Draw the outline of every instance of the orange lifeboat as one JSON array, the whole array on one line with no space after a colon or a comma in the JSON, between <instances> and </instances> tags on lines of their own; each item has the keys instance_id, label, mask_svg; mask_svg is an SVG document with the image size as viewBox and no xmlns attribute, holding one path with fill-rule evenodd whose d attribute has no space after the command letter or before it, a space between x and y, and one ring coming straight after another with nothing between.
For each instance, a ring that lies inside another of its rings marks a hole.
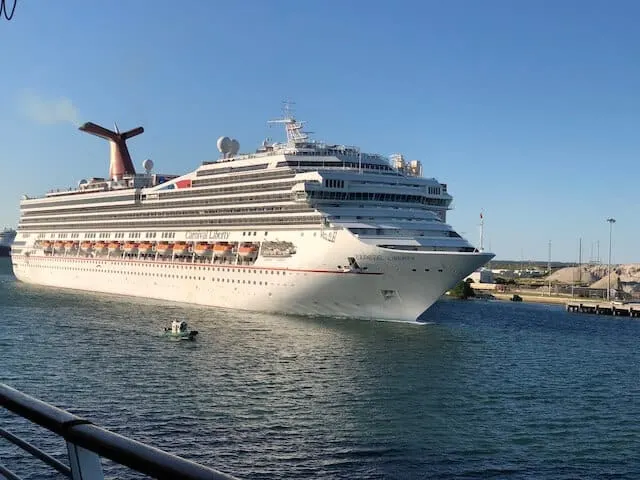
<instances>
[{"instance_id":1,"label":"orange lifeboat","mask_svg":"<svg viewBox=\"0 0 640 480\"><path fill-rule=\"evenodd\" d=\"M208 243L204 242L201 242L196 245L194 250L196 254L201 256L210 255L212 252L212 245Z\"/></svg>"},{"instance_id":2,"label":"orange lifeboat","mask_svg":"<svg viewBox=\"0 0 640 480\"><path fill-rule=\"evenodd\" d=\"M108 245L108 249L109 253L115 253L121 250L121 246L120 242L114 241L116 242L110 242Z\"/></svg>"},{"instance_id":3,"label":"orange lifeboat","mask_svg":"<svg viewBox=\"0 0 640 480\"><path fill-rule=\"evenodd\" d=\"M64 242L62 241L55 241L53 247L55 251L63 251L64 249Z\"/></svg>"},{"instance_id":4,"label":"orange lifeboat","mask_svg":"<svg viewBox=\"0 0 640 480\"><path fill-rule=\"evenodd\" d=\"M64 246L66 251L70 251L77 250L79 245L78 242L70 241L66 242L65 242Z\"/></svg>"},{"instance_id":5,"label":"orange lifeboat","mask_svg":"<svg viewBox=\"0 0 640 480\"><path fill-rule=\"evenodd\" d=\"M94 245L96 252L103 252L107 249L107 245L106 242L102 241L96 241Z\"/></svg>"},{"instance_id":6,"label":"orange lifeboat","mask_svg":"<svg viewBox=\"0 0 640 480\"><path fill-rule=\"evenodd\" d=\"M173 247L173 252L177 255L181 255L188 252L188 245L184 242L180 241L182 242L176 242Z\"/></svg>"},{"instance_id":7,"label":"orange lifeboat","mask_svg":"<svg viewBox=\"0 0 640 480\"><path fill-rule=\"evenodd\" d=\"M52 242L47 240L46 240L42 242L42 248L43 248L45 252L51 251L52 247Z\"/></svg>"},{"instance_id":8,"label":"orange lifeboat","mask_svg":"<svg viewBox=\"0 0 640 480\"><path fill-rule=\"evenodd\" d=\"M153 243L149 242L141 242L138 246L139 253L143 254L147 254L152 252L153 248Z\"/></svg>"},{"instance_id":9,"label":"orange lifeboat","mask_svg":"<svg viewBox=\"0 0 640 480\"><path fill-rule=\"evenodd\" d=\"M137 252L138 250L138 243L129 241L128 241L124 243L124 252L128 254L133 254Z\"/></svg>"},{"instance_id":10,"label":"orange lifeboat","mask_svg":"<svg viewBox=\"0 0 640 480\"><path fill-rule=\"evenodd\" d=\"M80 248L84 251L88 251L92 249L92 242L88 241L83 241L82 243L81 241Z\"/></svg>"},{"instance_id":11,"label":"orange lifeboat","mask_svg":"<svg viewBox=\"0 0 640 480\"><path fill-rule=\"evenodd\" d=\"M173 249L173 243L163 242L159 242L156 248L157 252L161 255L163 255L169 252Z\"/></svg>"},{"instance_id":12,"label":"orange lifeboat","mask_svg":"<svg viewBox=\"0 0 640 480\"><path fill-rule=\"evenodd\" d=\"M248 256L256 252L257 251L257 247L253 245L241 245L238 250L238 254L241 256Z\"/></svg>"},{"instance_id":13,"label":"orange lifeboat","mask_svg":"<svg viewBox=\"0 0 640 480\"><path fill-rule=\"evenodd\" d=\"M223 255L227 253L230 253L232 249L232 245L231 245L227 243L221 243L223 242L219 243L216 243L213 248L214 253L218 255Z\"/></svg>"}]
</instances>

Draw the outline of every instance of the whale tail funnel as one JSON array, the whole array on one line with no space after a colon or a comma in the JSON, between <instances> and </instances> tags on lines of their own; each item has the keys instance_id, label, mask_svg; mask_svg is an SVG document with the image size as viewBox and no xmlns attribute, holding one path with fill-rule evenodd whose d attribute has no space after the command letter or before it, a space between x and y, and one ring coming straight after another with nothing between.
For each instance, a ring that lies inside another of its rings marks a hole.
<instances>
[{"instance_id":1,"label":"whale tail funnel","mask_svg":"<svg viewBox=\"0 0 640 480\"><path fill-rule=\"evenodd\" d=\"M116 131L109 130L92 122L88 122L79 127L79 130L89 133L108 140L111 146L110 159L109 175L112 180L121 180L125 174L135 175L135 169L125 141L144 132L143 127L138 127L125 132L119 132L116 125Z\"/></svg>"}]
</instances>

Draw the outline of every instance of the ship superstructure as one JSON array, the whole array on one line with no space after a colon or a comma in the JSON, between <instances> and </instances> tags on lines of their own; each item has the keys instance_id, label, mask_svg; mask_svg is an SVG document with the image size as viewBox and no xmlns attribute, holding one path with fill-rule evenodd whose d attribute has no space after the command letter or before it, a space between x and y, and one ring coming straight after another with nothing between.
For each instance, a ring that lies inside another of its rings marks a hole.
<instances>
[{"instance_id":1,"label":"ship superstructure","mask_svg":"<svg viewBox=\"0 0 640 480\"><path fill-rule=\"evenodd\" d=\"M5 257L9 256L10 249L16 236L16 230L9 228L4 228L0 233L0 256Z\"/></svg>"},{"instance_id":2,"label":"ship superstructure","mask_svg":"<svg viewBox=\"0 0 640 480\"><path fill-rule=\"evenodd\" d=\"M16 230L9 228L4 228L0 233L0 247L7 247L7 248L11 246L16 236Z\"/></svg>"},{"instance_id":3,"label":"ship superstructure","mask_svg":"<svg viewBox=\"0 0 640 480\"><path fill-rule=\"evenodd\" d=\"M432 178L422 178L422 164L396 155L390 158L362 152L356 147L311 141L302 123L289 114L276 122L284 124L288 139L282 143L264 141L255 153L240 154L238 141L224 136L216 142L221 156L184 175L154 174L151 160L143 162L145 173L136 173L126 147L126 139L143 132L141 127L122 134L88 122L79 129L111 141L110 177L81 180L76 188L51 192L40 198L25 197L21 202L21 217L12 255L15 275L22 281L53 286L164 299L229 308L274 312L414 321L447 290L493 257L476 249L445 223L452 199L445 185Z\"/></svg>"}]
</instances>

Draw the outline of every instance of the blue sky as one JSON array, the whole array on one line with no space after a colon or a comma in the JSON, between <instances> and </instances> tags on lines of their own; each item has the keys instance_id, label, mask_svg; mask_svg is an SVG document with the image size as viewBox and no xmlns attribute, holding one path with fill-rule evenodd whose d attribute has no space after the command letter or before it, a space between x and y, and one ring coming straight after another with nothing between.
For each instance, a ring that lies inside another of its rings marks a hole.
<instances>
[{"instance_id":1,"label":"blue sky","mask_svg":"<svg viewBox=\"0 0 640 480\"><path fill-rule=\"evenodd\" d=\"M485 244L501 259L548 259L548 241L552 242L552 260L576 261L580 237L586 261L599 240L601 260L607 261L609 226L604 219L614 215L613 262L640 262L640 235L638 181L640 177L640 2L574 0L332 1L271 1L148 0L104 2L70 1L20 1L12 21L0 20L0 39L3 51L0 84L0 225L17 225L20 194L40 195L51 188L72 186L81 178L108 174L108 146L104 141L77 131L73 122L92 121L125 129L143 125L147 132L129 142L136 165L152 157L159 172L184 173L217 156L215 142L219 135L238 137L243 151L253 150L266 136L282 139L282 131L267 126L266 121L281 114L281 100L294 99L298 116L308 122L317 139L359 145L365 150L387 155L397 152L422 161L425 174L448 184L455 205L448 222L475 244L479 241L479 212L485 211Z\"/></svg>"}]
</instances>

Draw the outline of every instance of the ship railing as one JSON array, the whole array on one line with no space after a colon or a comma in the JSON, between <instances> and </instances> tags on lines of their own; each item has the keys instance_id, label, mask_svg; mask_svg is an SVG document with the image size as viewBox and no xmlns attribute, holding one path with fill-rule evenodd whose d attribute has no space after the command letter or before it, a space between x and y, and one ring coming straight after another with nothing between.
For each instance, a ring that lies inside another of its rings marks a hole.
<instances>
[{"instance_id":1,"label":"ship railing","mask_svg":"<svg viewBox=\"0 0 640 480\"><path fill-rule=\"evenodd\" d=\"M73 480L104 480L101 457L109 459L116 463L155 479L220 480L230 480L234 477L104 429L85 419L25 394L5 384L0 384L0 403L3 408L50 431L65 440L68 456L68 465L60 461L23 439L0 427L0 436L46 464L64 476ZM22 480L19 476L0 463L0 475L10 480Z\"/></svg>"}]
</instances>

